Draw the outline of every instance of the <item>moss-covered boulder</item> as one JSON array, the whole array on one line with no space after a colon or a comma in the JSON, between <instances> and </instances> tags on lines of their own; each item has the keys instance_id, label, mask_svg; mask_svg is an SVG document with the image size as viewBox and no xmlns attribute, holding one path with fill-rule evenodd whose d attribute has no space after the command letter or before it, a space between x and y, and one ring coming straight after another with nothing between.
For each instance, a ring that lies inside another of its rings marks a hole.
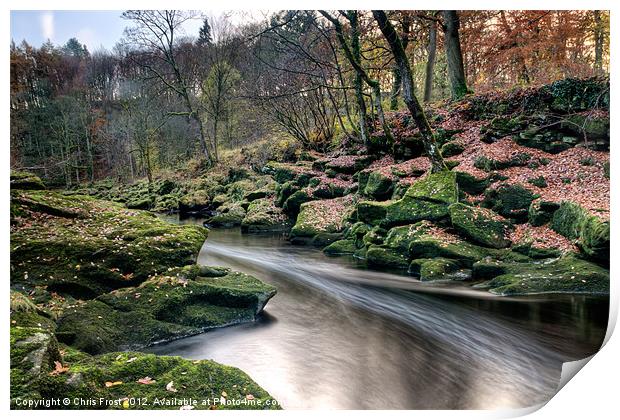
<instances>
[{"instance_id":1,"label":"moss-covered boulder","mask_svg":"<svg viewBox=\"0 0 620 420\"><path fill-rule=\"evenodd\" d=\"M282 207L283 211L292 217L296 217L299 213L302 204L315 199L316 198L311 197L305 189L294 192L290 195L285 201Z\"/></svg>"},{"instance_id":2,"label":"moss-covered boulder","mask_svg":"<svg viewBox=\"0 0 620 420\"><path fill-rule=\"evenodd\" d=\"M207 220L208 226L217 227L229 228L241 225L246 215L246 211L241 203L236 202L232 203L229 202L217 208L217 214Z\"/></svg>"},{"instance_id":3,"label":"moss-covered boulder","mask_svg":"<svg viewBox=\"0 0 620 420\"><path fill-rule=\"evenodd\" d=\"M533 226L542 226L550 222L552 218L554 213L559 209L560 205L558 203L547 201L541 200L537 200L532 202L528 210L528 222Z\"/></svg>"},{"instance_id":4,"label":"moss-covered boulder","mask_svg":"<svg viewBox=\"0 0 620 420\"><path fill-rule=\"evenodd\" d=\"M358 220L373 225L378 225L384 228L414 223L424 220L436 221L448 217L448 205L458 201L458 191L455 173L447 171L430 174L410 186L402 199L382 202L363 201L358 204L357 209Z\"/></svg>"},{"instance_id":5,"label":"moss-covered boulder","mask_svg":"<svg viewBox=\"0 0 620 420\"><path fill-rule=\"evenodd\" d=\"M209 360L193 361L178 357L162 356L133 352L111 353L93 357L81 354L71 349L65 350L78 356L59 361L60 369L41 373L26 393L12 390L12 409L35 408L24 406L22 401L34 397L57 400L60 405L53 408L68 409L238 409L279 409L277 402L263 389L239 369L219 364Z\"/></svg>"},{"instance_id":6,"label":"moss-covered boulder","mask_svg":"<svg viewBox=\"0 0 620 420\"><path fill-rule=\"evenodd\" d=\"M416 259L412 261L409 267L409 273L418 277L422 281L463 281L471 278L471 270L461 268L460 264L455 260L443 258L434 258L430 259Z\"/></svg>"},{"instance_id":7,"label":"moss-covered boulder","mask_svg":"<svg viewBox=\"0 0 620 420\"><path fill-rule=\"evenodd\" d=\"M290 234L292 238L297 237L313 237L318 234L323 232L332 233L339 232L343 230L345 222L352 210L353 203L351 197L343 197L327 200L320 200L307 202L301 205L300 212L297 218L296 223L291 230Z\"/></svg>"},{"instance_id":8,"label":"moss-covered boulder","mask_svg":"<svg viewBox=\"0 0 620 420\"><path fill-rule=\"evenodd\" d=\"M459 190L463 191L469 194L476 195L480 194L486 190L490 184L489 177L477 178L470 174L465 172L461 172L457 171L456 174L457 178L456 179Z\"/></svg>"},{"instance_id":9,"label":"moss-covered boulder","mask_svg":"<svg viewBox=\"0 0 620 420\"><path fill-rule=\"evenodd\" d=\"M17 215L11 234L11 284L30 290L37 286L44 287L49 291L81 298L91 298L114 289L138 284L152 274L164 272L170 267L194 263L199 251L207 237L208 230L198 226L181 226L168 223L147 212L126 209L117 204L83 196L68 196L49 191L22 191L12 195L12 207Z\"/></svg>"},{"instance_id":10,"label":"moss-covered boulder","mask_svg":"<svg viewBox=\"0 0 620 420\"><path fill-rule=\"evenodd\" d=\"M477 279L484 276L493 278L476 286L482 288L488 288L490 292L502 295L512 295L546 293L572 293L609 294L609 271L593 263L583 260L572 255L568 255L561 258L548 260L537 263L493 263L486 261L473 269Z\"/></svg>"},{"instance_id":11,"label":"moss-covered boulder","mask_svg":"<svg viewBox=\"0 0 620 420\"><path fill-rule=\"evenodd\" d=\"M407 254L395 250L381 245L370 245L367 250L366 255L366 260L369 266L374 267L406 268L409 264L409 258Z\"/></svg>"},{"instance_id":12,"label":"moss-covered boulder","mask_svg":"<svg viewBox=\"0 0 620 420\"><path fill-rule=\"evenodd\" d=\"M610 225L609 221L605 221L598 217L590 214L587 210L575 203L569 202L562 202L559 208L553 215L550 225L551 228L560 234L570 239L575 240L577 244L582 250L587 258L605 263L609 263L610 253Z\"/></svg>"},{"instance_id":13,"label":"moss-covered boulder","mask_svg":"<svg viewBox=\"0 0 620 420\"><path fill-rule=\"evenodd\" d=\"M482 204L503 216L511 219L517 222L525 222L528 217L528 211L532 202L536 197L531 191L519 185L504 184L493 189L487 190L485 194L485 198Z\"/></svg>"},{"instance_id":14,"label":"moss-covered boulder","mask_svg":"<svg viewBox=\"0 0 620 420\"><path fill-rule=\"evenodd\" d=\"M272 198L261 198L250 203L245 217L241 223L241 228L243 232L255 233L257 232L282 231L287 228L287 217L283 214L282 209L276 207Z\"/></svg>"},{"instance_id":15,"label":"moss-covered boulder","mask_svg":"<svg viewBox=\"0 0 620 420\"><path fill-rule=\"evenodd\" d=\"M386 175L379 171L374 171L369 173L368 177L365 183L363 191L364 195L380 200L385 199L390 197L393 191L395 180L393 176Z\"/></svg>"},{"instance_id":16,"label":"moss-covered boulder","mask_svg":"<svg viewBox=\"0 0 620 420\"><path fill-rule=\"evenodd\" d=\"M41 190L46 188L44 184L40 178L34 174L29 172L17 171L11 171L10 178L10 188L18 190Z\"/></svg>"},{"instance_id":17,"label":"moss-covered boulder","mask_svg":"<svg viewBox=\"0 0 620 420\"><path fill-rule=\"evenodd\" d=\"M512 225L500 216L487 209L468 206L461 203L450 205L450 219L454 228L463 235L481 245L493 248L505 248L510 246L511 242L507 235Z\"/></svg>"},{"instance_id":18,"label":"moss-covered boulder","mask_svg":"<svg viewBox=\"0 0 620 420\"><path fill-rule=\"evenodd\" d=\"M56 335L60 341L80 350L92 354L140 348L156 343L198 333L211 328L252 321L276 292L275 288L243 273L225 271L223 276L211 277L201 277L197 265L180 270L173 270L167 275L155 276L136 287L119 289L86 302L65 313L59 320Z\"/></svg>"},{"instance_id":19,"label":"moss-covered boulder","mask_svg":"<svg viewBox=\"0 0 620 420\"><path fill-rule=\"evenodd\" d=\"M328 255L351 255L355 253L357 249L356 242L350 239L342 239L344 240L339 240L332 243L327 246L323 249L323 252Z\"/></svg>"},{"instance_id":20,"label":"moss-covered boulder","mask_svg":"<svg viewBox=\"0 0 620 420\"><path fill-rule=\"evenodd\" d=\"M460 154L465 150L464 146L457 142L448 142L443 145L440 150L443 157L447 158L459 155Z\"/></svg>"},{"instance_id":21,"label":"moss-covered boulder","mask_svg":"<svg viewBox=\"0 0 620 420\"><path fill-rule=\"evenodd\" d=\"M197 190L189 193L183 196L179 200L179 211L181 214L185 214L193 212L198 212L202 210L207 209L211 204L209 195L206 191L202 190Z\"/></svg>"},{"instance_id":22,"label":"moss-covered boulder","mask_svg":"<svg viewBox=\"0 0 620 420\"><path fill-rule=\"evenodd\" d=\"M341 232L335 233L331 233L323 232L316 235L312 238L311 245L313 246L322 248L342 239L343 239L343 233Z\"/></svg>"},{"instance_id":23,"label":"moss-covered boulder","mask_svg":"<svg viewBox=\"0 0 620 420\"><path fill-rule=\"evenodd\" d=\"M389 230L385 239L385 245L390 248L403 252L408 252L411 242L422 237L424 235L428 234L434 225L430 222L426 221L418 222L418 223L395 227Z\"/></svg>"}]
</instances>

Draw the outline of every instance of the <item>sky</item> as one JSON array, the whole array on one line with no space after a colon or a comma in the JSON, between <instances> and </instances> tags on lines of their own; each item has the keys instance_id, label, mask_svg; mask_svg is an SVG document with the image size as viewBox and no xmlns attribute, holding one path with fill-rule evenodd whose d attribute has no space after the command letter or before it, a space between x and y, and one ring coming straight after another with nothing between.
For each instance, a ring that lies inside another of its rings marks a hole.
<instances>
[{"instance_id":1,"label":"sky","mask_svg":"<svg viewBox=\"0 0 620 420\"><path fill-rule=\"evenodd\" d=\"M30 10L18 11L12 10L11 15L11 39L18 44L25 39L29 44L38 47L49 39L56 45L64 45L68 39L75 37L92 52L103 48L111 50L122 37L124 29L130 23L121 18L122 11L64 11L44 11ZM199 19L185 26L186 33L196 35L202 23Z\"/></svg>"}]
</instances>

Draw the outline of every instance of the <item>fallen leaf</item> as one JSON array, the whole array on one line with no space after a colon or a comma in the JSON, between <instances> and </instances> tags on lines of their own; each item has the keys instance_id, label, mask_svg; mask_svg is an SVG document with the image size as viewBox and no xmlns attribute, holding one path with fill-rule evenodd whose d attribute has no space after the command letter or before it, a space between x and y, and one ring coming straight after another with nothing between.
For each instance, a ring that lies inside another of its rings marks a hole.
<instances>
[{"instance_id":1,"label":"fallen leaf","mask_svg":"<svg viewBox=\"0 0 620 420\"><path fill-rule=\"evenodd\" d=\"M224 391L222 391L221 394L223 397L227 397L229 395Z\"/></svg>"},{"instance_id":2,"label":"fallen leaf","mask_svg":"<svg viewBox=\"0 0 620 420\"><path fill-rule=\"evenodd\" d=\"M247 396L246 394L246 399L249 400L254 400L255 398L252 394L248 394Z\"/></svg>"},{"instance_id":3,"label":"fallen leaf","mask_svg":"<svg viewBox=\"0 0 620 420\"><path fill-rule=\"evenodd\" d=\"M185 405L180 407L180 410L193 410L194 408L194 406L190 405Z\"/></svg>"},{"instance_id":4,"label":"fallen leaf","mask_svg":"<svg viewBox=\"0 0 620 420\"><path fill-rule=\"evenodd\" d=\"M174 382L172 381L166 385L166 390L170 392L177 392L177 390L178 389L174 388Z\"/></svg>"},{"instance_id":5,"label":"fallen leaf","mask_svg":"<svg viewBox=\"0 0 620 420\"><path fill-rule=\"evenodd\" d=\"M115 382L110 381L106 381L105 384L105 386L109 388L112 387L119 385L120 385L124 382L120 381L113 381Z\"/></svg>"},{"instance_id":6,"label":"fallen leaf","mask_svg":"<svg viewBox=\"0 0 620 420\"><path fill-rule=\"evenodd\" d=\"M55 376L68 371L69 369L69 367L68 366L64 367L63 366L61 362L57 361L54 362L55 368L51 373L50 371L50 375Z\"/></svg>"},{"instance_id":7,"label":"fallen leaf","mask_svg":"<svg viewBox=\"0 0 620 420\"><path fill-rule=\"evenodd\" d=\"M137 380L137 383L144 384L146 385L155 383L156 381L152 379L153 378L146 376L148 377L141 378Z\"/></svg>"}]
</instances>

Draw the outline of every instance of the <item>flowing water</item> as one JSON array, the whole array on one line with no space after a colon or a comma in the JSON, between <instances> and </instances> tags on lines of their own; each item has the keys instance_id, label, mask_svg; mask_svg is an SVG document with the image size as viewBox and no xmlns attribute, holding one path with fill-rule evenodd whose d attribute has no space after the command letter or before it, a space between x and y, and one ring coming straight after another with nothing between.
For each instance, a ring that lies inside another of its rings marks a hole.
<instances>
[{"instance_id":1,"label":"flowing water","mask_svg":"<svg viewBox=\"0 0 620 420\"><path fill-rule=\"evenodd\" d=\"M608 312L608 298L567 295L504 298L456 284L424 284L407 275L367 270L362 262L349 257L329 258L316 249L292 246L279 236L242 235L238 230L217 230L213 229L198 258L200 264L228 266L255 276L277 287L279 293L268 303L258 322L219 329L150 348L153 353L181 356L192 359L210 359L242 369L286 408L463 409L516 408L531 406L549 400L557 387L563 362L587 357L598 350L605 334ZM201 223L197 219L184 223Z\"/></svg>"}]
</instances>

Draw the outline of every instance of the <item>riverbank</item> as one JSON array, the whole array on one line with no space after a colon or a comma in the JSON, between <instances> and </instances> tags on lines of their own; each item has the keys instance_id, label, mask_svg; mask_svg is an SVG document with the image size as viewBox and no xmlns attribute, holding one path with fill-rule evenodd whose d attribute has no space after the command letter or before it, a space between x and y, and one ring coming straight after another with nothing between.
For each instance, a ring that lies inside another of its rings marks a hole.
<instances>
[{"instance_id":1,"label":"riverbank","mask_svg":"<svg viewBox=\"0 0 620 420\"><path fill-rule=\"evenodd\" d=\"M195 363L177 358L156 357L127 351L199 333L209 329L253 321L276 292L275 288L253 277L221 267L196 266L196 258L208 235L208 230L200 226L179 226L162 221L150 212L131 210L117 204L79 195L42 190L43 184L29 182L27 187L22 183L12 185L11 197L11 403L13 408L30 408L22 402L46 399L69 400L62 408L184 408L188 409L247 408L263 409L279 407L266 392L241 371L209 361ZM183 400L201 402L206 398L212 398L209 404L184 404ZM90 406L79 406L74 400L94 401ZM154 400L169 400L174 398L170 404L153 405ZM244 401L248 404L225 404L226 399ZM213 377L206 383L204 377Z\"/></svg>"},{"instance_id":2,"label":"riverbank","mask_svg":"<svg viewBox=\"0 0 620 420\"><path fill-rule=\"evenodd\" d=\"M396 141L389 153L372 155L349 146L326 155L304 152L284 160L257 162L251 150L245 150L231 161L191 178L161 179L149 185L143 182L127 186L98 183L77 191L122 202L127 206L162 210L161 202L166 202L168 211L207 215L209 227L240 227L245 232L279 231L287 233L292 244L306 244L322 248L327 255L352 255L366 261L371 268L400 267L424 282L448 281L465 283L501 295L556 293L609 294L609 116L608 85L606 81L565 79L546 86L469 98L427 110L449 170L432 174L418 133L405 113L390 113L389 119Z\"/></svg>"}]
</instances>

